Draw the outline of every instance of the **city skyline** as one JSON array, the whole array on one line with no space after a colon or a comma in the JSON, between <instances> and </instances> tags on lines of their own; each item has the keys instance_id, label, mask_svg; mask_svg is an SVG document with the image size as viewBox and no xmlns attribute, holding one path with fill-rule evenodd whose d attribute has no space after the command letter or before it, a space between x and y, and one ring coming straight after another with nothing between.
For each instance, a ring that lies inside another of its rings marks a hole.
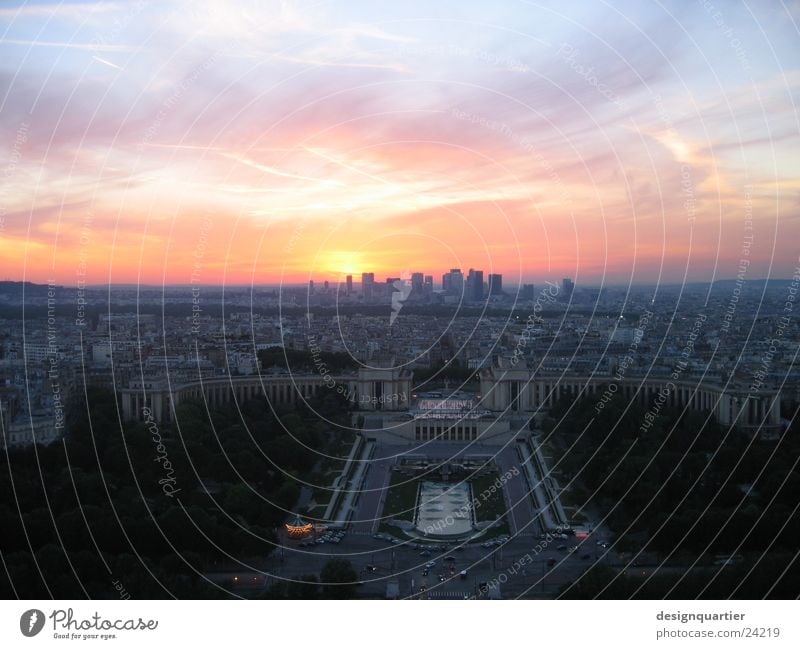
<instances>
[{"instance_id":1,"label":"city skyline","mask_svg":"<svg viewBox=\"0 0 800 649\"><path fill-rule=\"evenodd\" d=\"M141 3L96 3L25 3L0 9L5 56L0 71L7 84L0 111L4 147L0 277L72 285L80 266L88 283L187 283L196 275L206 284L303 283L310 275L331 278L372 270L381 275L438 259L443 267L466 266L464 260L519 283L569 275L579 284L709 281L736 276L746 242L749 277L789 277L798 263L793 237L799 182L796 101L800 75L791 21L766 8L717 11L698 5L692 21L680 20L689 7L628 6L626 28L613 8L572 5L523 12L465 4L459 19L417 18L418 4L389 8L350 2L342 11L292 4L227 6L200 2L190 17L166 5L144 9Z\"/></svg>"},{"instance_id":2,"label":"city skyline","mask_svg":"<svg viewBox=\"0 0 800 649\"><path fill-rule=\"evenodd\" d=\"M115 282L110 284L72 281L37 282L30 280L22 280L6 277L0 278L0 282L21 283L26 281L39 286L53 285L71 289L82 287L95 290L110 287L121 287L140 286L144 288L162 287L167 288L178 288L192 286L215 288L236 288L249 287L263 289L277 289L284 287L296 289L308 286L310 281L321 286L326 282L330 284L329 288L346 287L348 275L353 277L352 286L361 289L361 273L345 275L323 275L312 277L307 276L296 281L239 283L191 282L193 281L155 283ZM657 283L645 280L624 283L591 281L581 282L578 288L593 289L611 288L620 289L627 287L640 289L650 287L656 288L686 285L710 286L720 282L734 282L756 284L767 282L791 282L800 270L800 264L785 276L751 276L743 279L734 274L709 280L681 282L676 280ZM517 283L508 281L507 277L501 273L493 273L484 277L484 287L488 288L490 284L489 276L501 277L504 292L519 290L528 285L562 284L564 278L560 276L523 278ZM375 283L382 285L388 280L399 278L399 271L386 270L386 276L376 275ZM434 284L434 290L442 290L441 277L443 272L431 271L431 277L440 277Z\"/></svg>"}]
</instances>

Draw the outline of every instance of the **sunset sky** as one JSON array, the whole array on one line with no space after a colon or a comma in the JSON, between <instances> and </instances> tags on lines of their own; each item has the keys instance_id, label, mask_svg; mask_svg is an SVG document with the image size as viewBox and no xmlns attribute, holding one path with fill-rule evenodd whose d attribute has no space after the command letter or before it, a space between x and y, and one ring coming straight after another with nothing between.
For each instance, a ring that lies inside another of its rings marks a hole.
<instances>
[{"instance_id":1,"label":"sunset sky","mask_svg":"<svg viewBox=\"0 0 800 649\"><path fill-rule=\"evenodd\" d=\"M788 277L797 265L800 252L800 4L796 2L632 2L624 3L548 2L132 2L90 3L3 2L0 6L0 279L74 284L85 269L87 282L189 283L195 273L201 283L263 283L320 281L373 270L379 280L411 270L440 275L451 266L503 273L507 284L573 276L578 284L702 281L735 277L746 238L753 235L747 278Z\"/></svg>"}]
</instances>

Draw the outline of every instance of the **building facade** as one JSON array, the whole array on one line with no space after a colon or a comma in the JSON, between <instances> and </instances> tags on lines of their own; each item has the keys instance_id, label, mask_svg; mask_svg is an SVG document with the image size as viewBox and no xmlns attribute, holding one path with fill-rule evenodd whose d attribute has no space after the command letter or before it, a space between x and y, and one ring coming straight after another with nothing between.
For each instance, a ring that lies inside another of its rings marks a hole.
<instances>
[{"instance_id":1,"label":"building facade","mask_svg":"<svg viewBox=\"0 0 800 649\"><path fill-rule=\"evenodd\" d=\"M236 377L215 377L187 383L171 384L165 381L133 381L121 394L123 416L129 420L144 420L148 417L168 424L174 416L174 408L186 399L200 399L215 407L265 395L275 406L296 404L329 390L334 390L345 396L360 410L374 413L375 428L390 430L389 439L418 443L438 440L464 442L495 439L495 443L504 443L510 434L509 418L528 420L547 411L562 397L595 397L599 413L610 396L619 394L648 408L682 408L711 412L719 423L725 426L735 425L747 432L768 436L781 431L780 392L765 390L753 393L746 389L687 381L672 381L667 378L618 378L606 376L536 376L526 369L500 369L492 367L480 371L480 393L475 404L452 406L453 399L443 398L442 404L423 403L412 396L413 376L411 371L403 368L363 368L350 375L288 374Z\"/></svg>"}]
</instances>

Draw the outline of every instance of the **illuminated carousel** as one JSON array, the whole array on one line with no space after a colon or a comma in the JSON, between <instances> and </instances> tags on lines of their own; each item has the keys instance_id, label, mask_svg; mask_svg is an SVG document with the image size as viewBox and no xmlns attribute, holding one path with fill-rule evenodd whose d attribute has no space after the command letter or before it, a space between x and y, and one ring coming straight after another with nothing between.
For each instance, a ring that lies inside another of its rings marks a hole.
<instances>
[{"instance_id":1,"label":"illuminated carousel","mask_svg":"<svg viewBox=\"0 0 800 649\"><path fill-rule=\"evenodd\" d=\"M313 533L313 525L310 523L303 520L298 516L292 521L285 524L286 531L289 538L296 539L305 538Z\"/></svg>"}]
</instances>

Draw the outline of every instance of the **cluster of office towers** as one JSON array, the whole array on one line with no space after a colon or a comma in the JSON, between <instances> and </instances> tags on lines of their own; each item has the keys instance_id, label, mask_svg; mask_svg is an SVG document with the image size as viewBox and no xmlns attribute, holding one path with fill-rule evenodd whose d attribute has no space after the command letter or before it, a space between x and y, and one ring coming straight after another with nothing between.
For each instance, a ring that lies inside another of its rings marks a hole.
<instances>
[{"instance_id":1,"label":"cluster of office towers","mask_svg":"<svg viewBox=\"0 0 800 649\"><path fill-rule=\"evenodd\" d=\"M441 289L446 295L464 296L466 300L477 301L483 300L488 290L488 295L502 295L502 274L489 274L488 283L484 283L484 274L482 270L470 269L466 277L460 269L455 268L443 274L442 278ZM388 277L384 283L390 292L401 286L408 286L412 295L431 295L434 291L434 279L432 275L426 275L420 272L415 272L406 277ZM361 274L361 287L363 296L368 299L375 296L380 290L375 281L375 274L370 272ZM353 282L352 275L347 275L345 288L348 294L353 294Z\"/></svg>"},{"instance_id":2,"label":"cluster of office towers","mask_svg":"<svg viewBox=\"0 0 800 649\"><path fill-rule=\"evenodd\" d=\"M504 296L502 274L494 273L488 275L488 281L484 281L484 271L471 268L465 276L461 269L453 268L442 275L441 290L445 295L462 296L468 301L481 301L487 296ZM361 274L361 294L367 300L405 288L410 289L409 294L419 296L434 294L434 280L432 275L426 275L420 272L414 272L407 276L395 277L387 277L384 283L375 281L375 272L366 272ZM534 284L523 284L520 288L520 299L527 300L534 300ZM343 288L347 296L354 295L353 275L347 275ZM571 294L574 283L566 277L563 281L563 290L565 294ZM312 294L316 291L313 279L309 284L309 289ZM329 281L324 281L324 288L326 292L330 290Z\"/></svg>"}]
</instances>

